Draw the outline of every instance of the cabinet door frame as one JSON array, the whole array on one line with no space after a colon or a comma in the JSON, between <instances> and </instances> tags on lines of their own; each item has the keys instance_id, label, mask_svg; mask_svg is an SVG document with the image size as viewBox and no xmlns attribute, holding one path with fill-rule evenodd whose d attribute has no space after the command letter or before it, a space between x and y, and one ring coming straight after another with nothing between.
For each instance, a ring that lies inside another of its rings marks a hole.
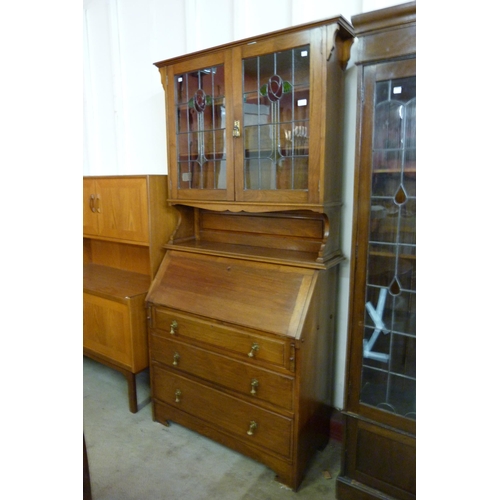
<instances>
[{"instance_id":1,"label":"cabinet door frame","mask_svg":"<svg viewBox=\"0 0 500 500\"><path fill-rule=\"evenodd\" d=\"M416 58L387 62L360 67L358 88L362 89L363 100L358 94L358 123L361 123L357 141L360 145L356 164L354 194L354 215L353 242L351 255L355 256L351 264L351 295L349 355L346 372L349 379L345 381L349 388L346 402L348 411L402 430L414 434L416 430L416 422L405 417L387 412L365 404L360 401L362 372L366 282L367 272L368 246L370 226L372 171L373 117L375 85L379 81L416 75Z\"/></svg>"}]
</instances>

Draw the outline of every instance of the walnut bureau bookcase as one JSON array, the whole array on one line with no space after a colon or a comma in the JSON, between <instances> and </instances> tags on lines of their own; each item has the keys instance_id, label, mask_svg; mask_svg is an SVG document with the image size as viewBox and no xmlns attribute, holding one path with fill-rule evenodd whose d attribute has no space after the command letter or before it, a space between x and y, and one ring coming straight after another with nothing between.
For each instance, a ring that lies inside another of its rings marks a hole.
<instances>
[{"instance_id":1,"label":"walnut bureau bookcase","mask_svg":"<svg viewBox=\"0 0 500 500\"><path fill-rule=\"evenodd\" d=\"M346 375L344 452L341 471L337 480L337 497L341 500L395 499L414 500L416 495L416 6L413 2L352 17L358 40L357 62L358 70L357 151L354 190L354 216L352 249L351 276L349 330Z\"/></svg>"},{"instance_id":2,"label":"walnut bureau bookcase","mask_svg":"<svg viewBox=\"0 0 500 500\"><path fill-rule=\"evenodd\" d=\"M169 202L178 212L178 226L166 246L167 252L147 296L153 419L164 424L173 420L269 466L281 482L297 490L311 455L328 442L333 380L332 362L337 268L342 258L339 242L342 170L344 76L354 32L347 20L339 17L299 26L156 63L165 92L169 173Z\"/></svg>"},{"instance_id":3,"label":"walnut bureau bookcase","mask_svg":"<svg viewBox=\"0 0 500 500\"><path fill-rule=\"evenodd\" d=\"M164 245L173 229L172 209L167 206L167 175L117 176L83 177L83 354L124 373L127 379L130 412L138 412L135 376L149 366L145 298L152 280L165 253Z\"/></svg>"}]
</instances>

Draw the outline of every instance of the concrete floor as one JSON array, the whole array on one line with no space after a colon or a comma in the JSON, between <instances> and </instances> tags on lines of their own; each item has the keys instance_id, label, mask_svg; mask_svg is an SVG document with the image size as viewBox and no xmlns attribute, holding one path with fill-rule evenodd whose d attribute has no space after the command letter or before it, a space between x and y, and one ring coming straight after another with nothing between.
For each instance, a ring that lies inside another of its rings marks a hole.
<instances>
[{"instance_id":1,"label":"concrete floor","mask_svg":"<svg viewBox=\"0 0 500 500\"><path fill-rule=\"evenodd\" d=\"M274 473L267 467L174 423L167 427L153 421L149 396L148 371L144 372L137 377L139 410L135 415L128 411L127 384L122 374L85 357L83 364L83 412L84 432L88 456L93 500L240 500L323 499L335 500L335 480L340 468L340 443L331 439L328 446L316 455L298 492L294 492L274 480Z\"/></svg>"}]
</instances>

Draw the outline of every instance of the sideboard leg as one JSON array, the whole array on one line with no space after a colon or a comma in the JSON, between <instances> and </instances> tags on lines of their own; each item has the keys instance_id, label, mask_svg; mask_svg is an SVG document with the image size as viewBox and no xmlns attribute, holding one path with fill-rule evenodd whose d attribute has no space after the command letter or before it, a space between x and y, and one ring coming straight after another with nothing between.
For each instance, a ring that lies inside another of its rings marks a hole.
<instances>
[{"instance_id":1,"label":"sideboard leg","mask_svg":"<svg viewBox=\"0 0 500 500\"><path fill-rule=\"evenodd\" d=\"M123 372L127 380L128 388L129 408L131 413L137 413L138 409L137 399L136 382L136 375L131 372Z\"/></svg>"}]
</instances>

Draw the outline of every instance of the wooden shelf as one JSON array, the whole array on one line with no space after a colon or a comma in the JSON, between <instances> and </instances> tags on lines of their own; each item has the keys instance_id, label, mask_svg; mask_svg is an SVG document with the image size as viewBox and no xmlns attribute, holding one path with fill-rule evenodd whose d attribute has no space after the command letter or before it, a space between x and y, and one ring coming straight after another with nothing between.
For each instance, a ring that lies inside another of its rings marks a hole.
<instances>
[{"instance_id":1,"label":"wooden shelf","mask_svg":"<svg viewBox=\"0 0 500 500\"><path fill-rule=\"evenodd\" d=\"M107 298L111 298L123 300L143 294L148 292L150 281L150 276L112 267L94 264L85 264L83 267L83 292L90 293Z\"/></svg>"},{"instance_id":2,"label":"wooden shelf","mask_svg":"<svg viewBox=\"0 0 500 500\"><path fill-rule=\"evenodd\" d=\"M195 253L210 255L243 258L254 261L262 261L287 265L295 265L308 268L317 269L324 269L337 264L345 258L340 253L324 263L318 260L318 252L311 252L277 249L279 248L268 248L245 245L200 241L190 241L180 244L170 245L166 245L165 248L173 250L180 250Z\"/></svg>"}]
</instances>

